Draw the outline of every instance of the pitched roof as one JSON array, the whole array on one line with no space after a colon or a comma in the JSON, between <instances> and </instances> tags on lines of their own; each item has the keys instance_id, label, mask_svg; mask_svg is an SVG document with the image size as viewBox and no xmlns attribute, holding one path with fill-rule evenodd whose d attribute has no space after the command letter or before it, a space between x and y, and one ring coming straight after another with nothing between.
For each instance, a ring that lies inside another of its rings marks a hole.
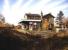
<instances>
[{"instance_id":1,"label":"pitched roof","mask_svg":"<svg viewBox=\"0 0 68 50\"><path fill-rule=\"evenodd\" d=\"M53 18L55 17L50 13L45 15L42 17L44 18L54 17Z\"/></svg>"},{"instance_id":2,"label":"pitched roof","mask_svg":"<svg viewBox=\"0 0 68 50\"><path fill-rule=\"evenodd\" d=\"M39 14L35 14L27 13L29 14L24 14L30 17L33 17L31 16L36 17L40 17L40 15Z\"/></svg>"}]
</instances>

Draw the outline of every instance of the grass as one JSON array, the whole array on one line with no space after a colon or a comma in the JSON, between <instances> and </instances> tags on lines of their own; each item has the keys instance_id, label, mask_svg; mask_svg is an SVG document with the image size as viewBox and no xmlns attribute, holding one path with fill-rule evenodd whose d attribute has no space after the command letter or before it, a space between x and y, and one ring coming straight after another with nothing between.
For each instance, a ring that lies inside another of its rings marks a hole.
<instances>
[{"instance_id":1,"label":"grass","mask_svg":"<svg viewBox=\"0 0 68 50\"><path fill-rule=\"evenodd\" d=\"M68 48L68 36L67 35L60 37L62 36L57 36L58 34L61 35L60 33L55 34L54 32L49 32L51 33L47 32L43 31L45 32L35 32L34 31L32 35L31 32L25 32L27 33L21 32L7 28L1 28L0 31L0 50L64 50ZM48 34L48 36L53 35L53 36L45 38L44 39L43 35L46 36L44 35ZM35 33L35 35L33 34ZM36 35L36 33L37 33L37 34ZM40 35L40 33L41 33L41 34Z\"/></svg>"}]
</instances>

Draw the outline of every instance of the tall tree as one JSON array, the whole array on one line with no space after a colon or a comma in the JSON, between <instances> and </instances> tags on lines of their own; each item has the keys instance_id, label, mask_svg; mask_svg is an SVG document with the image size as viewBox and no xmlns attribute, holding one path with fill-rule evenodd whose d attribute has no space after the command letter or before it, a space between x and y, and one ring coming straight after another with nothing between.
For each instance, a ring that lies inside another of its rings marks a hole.
<instances>
[{"instance_id":1,"label":"tall tree","mask_svg":"<svg viewBox=\"0 0 68 50\"><path fill-rule=\"evenodd\" d=\"M60 20L61 22L63 18L63 14L64 15L62 11L60 11L58 15L59 22Z\"/></svg>"},{"instance_id":2,"label":"tall tree","mask_svg":"<svg viewBox=\"0 0 68 50\"><path fill-rule=\"evenodd\" d=\"M59 27L62 27L63 23L63 15L64 15L62 11L61 10L58 14L57 21L58 19Z\"/></svg>"}]
</instances>

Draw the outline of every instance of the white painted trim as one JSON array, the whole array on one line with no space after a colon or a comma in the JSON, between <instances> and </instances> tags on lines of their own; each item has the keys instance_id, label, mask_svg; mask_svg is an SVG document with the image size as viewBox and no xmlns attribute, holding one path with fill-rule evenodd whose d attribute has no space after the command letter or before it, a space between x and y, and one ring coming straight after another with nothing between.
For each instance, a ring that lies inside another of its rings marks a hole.
<instances>
[{"instance_id":1,"label":"white painted trim","mask_svg":"<svg viewBox=\"0 0 68 50\"><path fill-rule=\"evenodd\" d=\"M36 21L41 22L41 20L37 20L29 19L31 20L27 19L29 20L22 20L25 21Z\"/></svg>"}]
</instances>

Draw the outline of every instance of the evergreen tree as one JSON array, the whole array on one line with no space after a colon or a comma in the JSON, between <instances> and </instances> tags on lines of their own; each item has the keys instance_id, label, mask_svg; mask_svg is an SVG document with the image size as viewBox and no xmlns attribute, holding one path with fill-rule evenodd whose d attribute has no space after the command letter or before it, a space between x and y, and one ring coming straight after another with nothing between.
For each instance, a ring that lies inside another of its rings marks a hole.
<instances>
[{"instance_id":1,"label":"evergreen tree","mask_svg":"<svg viewBox=\"0 0 68 50\"><path fill-rule=\"evenodd\" d=\"M63 15L64 15L62 11L61 10L58 14L57 20L58 20L59 27L62 27L63 23Z\"/></svg>"}]
</instances>

